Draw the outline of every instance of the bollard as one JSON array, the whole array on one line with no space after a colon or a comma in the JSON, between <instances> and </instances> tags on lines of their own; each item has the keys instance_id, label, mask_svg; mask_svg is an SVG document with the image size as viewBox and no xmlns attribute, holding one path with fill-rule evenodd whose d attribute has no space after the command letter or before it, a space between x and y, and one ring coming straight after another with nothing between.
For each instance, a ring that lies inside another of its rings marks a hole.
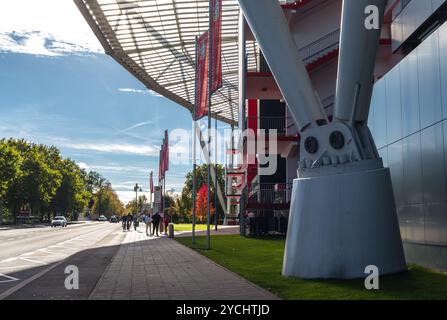
<instances>
[{"instance_id":1,"label":"bollard","mask_svg":"<svg viewBox=\"0 0 447 320\"><path fill-rule=\"evenodd\" d=\"M174 238L174 225L173 223L169 223L168 226L168 237L170 238Z\"/></svg>"}]
</instances>

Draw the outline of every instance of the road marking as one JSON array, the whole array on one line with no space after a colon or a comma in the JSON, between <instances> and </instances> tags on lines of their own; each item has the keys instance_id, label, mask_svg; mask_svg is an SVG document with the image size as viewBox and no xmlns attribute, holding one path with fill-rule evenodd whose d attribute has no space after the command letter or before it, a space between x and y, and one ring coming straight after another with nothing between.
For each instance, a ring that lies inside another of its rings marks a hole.
<instances>
[{"instance_id":1,"label":"road marking","mask_svg":"<svg viewBox=\"0 0 447 320\"><path fill-rule=\"evenodd\" d=\"M83 250L76 250L68 255L66 255L59 262L51 263L52 262L45 263L40 261L34 260L22 256L7 259L0 262L9 262L14 261L19 259L34 263L38 263L44 265L49 265L49 267L34 275L29 278L23 280L13 287L1 293L0 294L0 300L2 300L19 290L26 286L30 283L39 278L70 259L75 254ZM110 233L108 233L103 235L94 237L89 239L83 239L85 242L89 241L89 245L83 245L84 248L93 247L98 242L103 239L107 237ZM101 228L98 230L92 230L80 235L75 238L83 237L87 237L90 235L107 231L112 227L107 227L105 228ZM50 248L55 246L62 247L66 250L71 249L66 246L61 246L60 243L58 244L37 250L33 253L38 253L39 250L46 250ZM23 266L9 267L12 268L19 268ZM74 245L71 241L69 245ZM69 241L73 239L67 240Z\"/></svg>"},{"instance_id":2,"label":"road marking","mask_svg":"<svg viewBox=\"0 0 447 320\"><path fill-rule=\"evenodd\" d=\"M16 281L20 280L20 279L13 277L3 274L0 273L0 278L7 278L7 280L0 280L0 283L3 283Z\"/></svg>"}]
</instances>

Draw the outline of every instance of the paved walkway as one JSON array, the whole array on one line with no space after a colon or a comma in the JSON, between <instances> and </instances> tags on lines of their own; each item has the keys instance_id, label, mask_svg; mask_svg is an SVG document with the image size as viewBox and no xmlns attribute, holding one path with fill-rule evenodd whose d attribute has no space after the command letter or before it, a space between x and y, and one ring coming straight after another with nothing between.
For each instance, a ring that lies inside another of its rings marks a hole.
<instances>
[{"instance_id":1,"label":"paved walkway","mask_svg":"<svg viewBox=\"0 0 447 320\"><path fill-rule=\"evenodd\" d=\"M143 228L136 232L128 232L119 249L89 298L94 299L181 299L193 300L208 299L214 300L218 299L259 300L278 299L276 296L222 267L191 249L186 247L171 239L165 237L155 238L149 238L142 232Z\"/></svg>"}]
</instances>

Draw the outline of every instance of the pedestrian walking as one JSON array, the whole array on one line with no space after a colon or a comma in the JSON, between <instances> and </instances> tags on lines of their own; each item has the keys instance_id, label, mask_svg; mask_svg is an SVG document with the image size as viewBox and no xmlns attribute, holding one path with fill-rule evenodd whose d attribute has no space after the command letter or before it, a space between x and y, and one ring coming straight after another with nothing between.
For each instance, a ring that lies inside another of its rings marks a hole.
<instances>
[{"instance_id":1,"label":"pedestrian walking","mask_svg":"<svg viewBox=\"0 0 447 320\"><path fill-rule=\"evenodd\" d=\"M146 225L146 235L148 236L152 236L152 218L150 214L146 214L144 218L144 221Z\"/></svg>"},{"instance_id":2,"label":"pedestrian walking","mask_svg":"<svg viewBox=\"0 0 447 320\"><path fill-rule=\"evenodd\" d=\"M161 218L159 213L157 212L152 216L152 220L153 228L152 235L155 235L155 233L158 238L159 234L159 226Z\"/></svg>"},{"instance_id":3,"label":"pedestrian walking","mask_svg":"<svg viewBox=\"0 0 447 320\"><path fill-rule=\"evenodd\" d=\"M165 225L164 227L164 212L162 211L163 212L159 212L160 217L160 221L159 226L160 233L163 233Z\"/></svg>"},{"instance_id":4,"label":"pedestrian walking","mask_svg":"<svg viewBox=\"0 0 447 320\"><path fill-rule=\"evenodd\" d=\"M165 212L163 220L164 226L164 234L167 235L169 222L170 222L170 216L167 212L166 214Z\"/></svg>"},{"instance_id":5,"label":"pedestrian walking","mask_svg":"<svg viewBox=\"0 0 447 320\"><path fill-rule=\"evenodd\" d=\"M127 217L127 230L129 231L133 220L133 216L130 212Z\"/></svg>"},{"instance_id":6,"label":"pedestrian walking","mask_svg":"<svg viewBox=\"0 0 447 320\"><path fill-rule=\"evenodd\" d=\"M122 223L123 233L127 228L127 217L128 216L124 215L122 217Z\"/></svg>"}]
</instances>

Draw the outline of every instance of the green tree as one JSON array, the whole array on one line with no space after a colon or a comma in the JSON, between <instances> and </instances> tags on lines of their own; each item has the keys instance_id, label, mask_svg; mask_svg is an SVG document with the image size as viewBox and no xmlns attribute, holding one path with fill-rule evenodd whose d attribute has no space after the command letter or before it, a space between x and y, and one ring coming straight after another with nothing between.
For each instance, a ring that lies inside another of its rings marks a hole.
<instances>
[{"instance_id":1,"label":"green tree","mask_svg":"<svg viewBox=\"0 0 447 320\"><path fill-rule=\"evenodd\" d=\"M39 148L35 145L31 145L27 152L21 155L23 159L21 167L22 174L11 186L7 195L7 200L12 208L13 216L15 221L20 207L25 204L29 204L33 215L38 216L43 219L44 209L49 208L50 203L61 183L62 176L58 170L54 168L54 164L48 163L48 154L44 153L44 149Z\"/></svg>"},{"instance_id":2,"label":"green tree","mask_svg":"<svg viewBox=\"0 0 447 320\"><path fill-rule=\"evenodd\" d=\"M51 203L52 210L55 214L70 215L72 220L77 220L79 212L82 212L87 205L91 194L89 192L86 188L81 169L79 167L75 162L69 159L60 160L59 170L62 175L62 181Z\"/></svg>"},{"instance_id":3,"label":"green tree","mask_svg":"<svg viewBox=\"0 0 447 320\"><path fill-rule=\"evenodd\" d=\"M187 223L191 222L192 212L192 198L187 196L188 195L181 193L180 197L176 198L173 204L170 208L170 210L172 214L172 219L174 223Z\"/></svg>"},{"instance_id":4,"label":"green tree","mask_svg":"<svg viewBox=\"0 0 447 320\"><path fill-rule=\"evenodd\" d=\"M0 140L0 226L3 222L3 211L5 199L7 192L16 179L20 177L21 172L20 168L22 159L19 152L13 147L7 144L5 140Z\"/></svg>"},{"instance_id":5,"label":"green tree","mask_svg":"<svg viewBox=\"0 0 447 320\"><path fill-rule=\"evenodd\" d=\"M112 215L121 215L124 211L124 207L116 193L112 188L110 183L108 183L102 187L95 193L94 198L94 204L92 210L94 214L99 215L104 215L109 218Z\"/></svg>"}]
</instances>

